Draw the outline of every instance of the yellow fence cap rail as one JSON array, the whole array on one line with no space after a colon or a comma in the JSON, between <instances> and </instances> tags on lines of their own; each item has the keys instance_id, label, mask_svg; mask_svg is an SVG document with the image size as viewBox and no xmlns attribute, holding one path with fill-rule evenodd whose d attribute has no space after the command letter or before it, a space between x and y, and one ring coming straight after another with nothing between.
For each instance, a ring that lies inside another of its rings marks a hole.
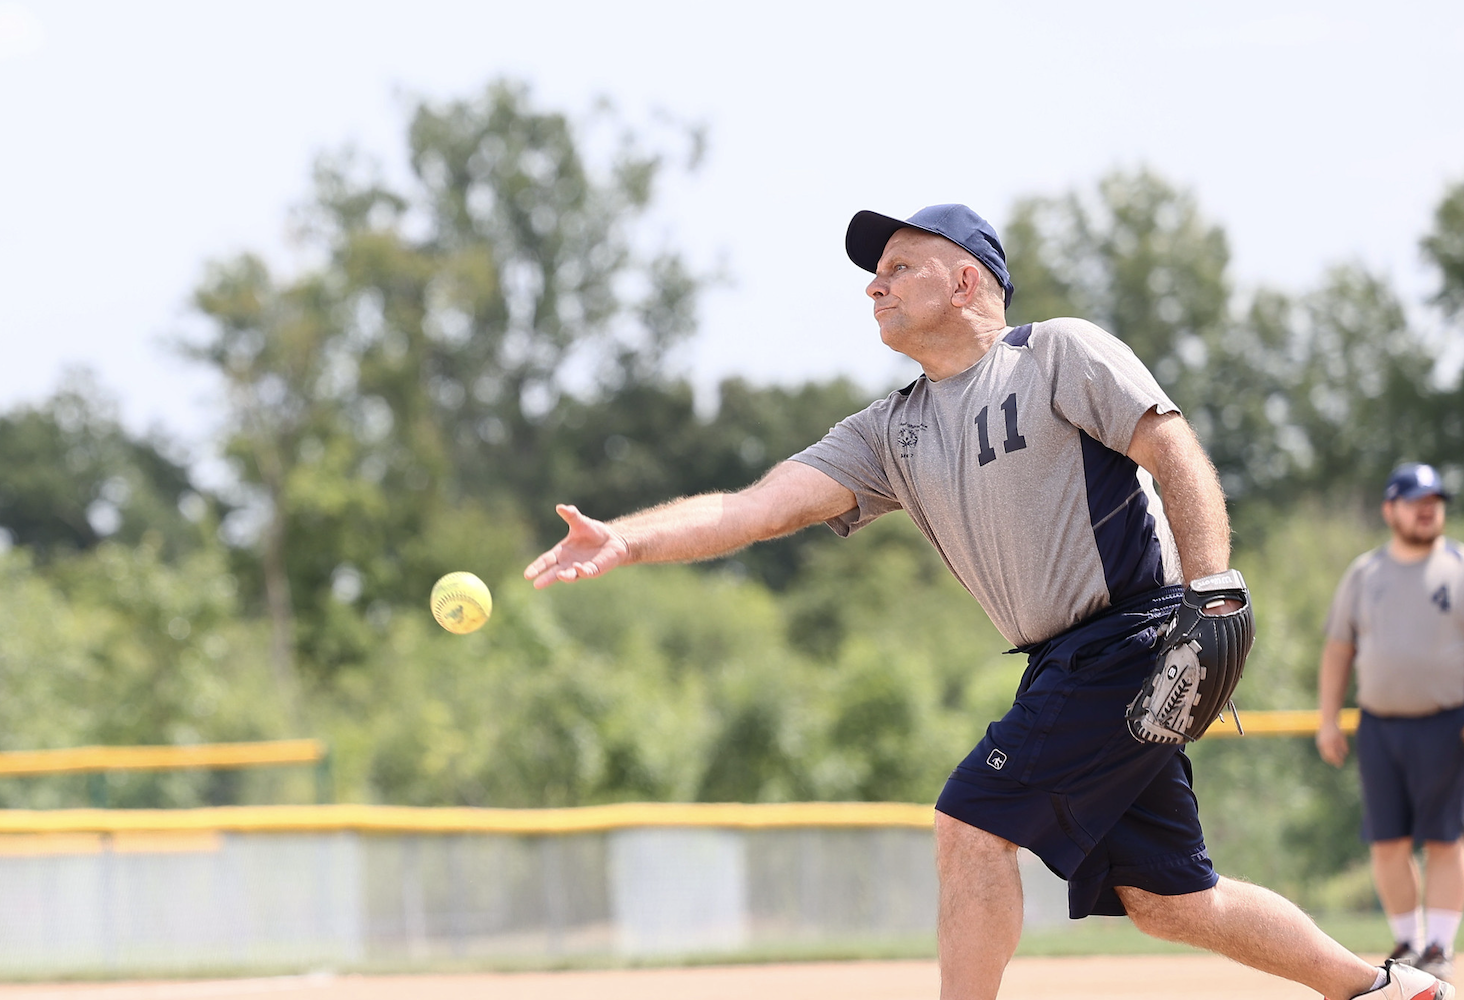
<instances>
[{"instance_id":1,"label":"yellow fence cap rail","mask_svg":"<svg viewBox=\"0 0 1464 1000\"><path fill-rule=\"evenodd\" d=\"M1320 727L1320 711L1314 710L1301 710L1241 711L1240 724L1244 728L1246 736L1314 736ZM1204 738L1237 736L1234 713L1226 711L1223 721L1217 720L1206 733ZM1338 721L1343 732L1352 733L1356 731L1360 716L1359 709L1341 709Z\"/></svg>"},{"instance_id":2,"label":"yellow fence cap rail","mask_svg":"<svg viewBox=\"0 0 1464 1000\"><path fill-rule=\"evenodd\" d=\"M59 749L0 752L0 775L16 776L121 770L159 770L189 768L237 768L268 765L317 763L326 756L326 745L318 739L295 739L289 740L168 746L91 746Z\"/></svg>"},{"instance_id":3,"label":"yellow fence cap rail","mask_svg":"<svg viewBox=\"0 0 1464 1000\"><path fill-rule=\"evenodd\" d=\"M266 833L351 831L362 833L483 833L542 835L596 832L635 827L704 827L750 829L817 827L895 827L931 829L935 812L930 804L813 802L761 804L713 803L628 803L557 809L434 808L355 804L304 806L259 806L161 810L87 809L33 810L0 810L0 834L111 833L207 831Z\"/></svg>"}]
</instances>

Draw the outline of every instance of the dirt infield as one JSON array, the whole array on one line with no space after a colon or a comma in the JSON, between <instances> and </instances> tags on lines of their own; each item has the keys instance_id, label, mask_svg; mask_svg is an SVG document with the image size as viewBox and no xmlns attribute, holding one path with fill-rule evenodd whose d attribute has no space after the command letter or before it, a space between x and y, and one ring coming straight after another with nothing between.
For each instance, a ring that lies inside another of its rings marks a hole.
<instances>
[{"instance_id":1,"label":"dirt infield","mask_svg":"<svg viewBox=\"0 0 1464 1000\"><path fill-rule=\"evenodd\" d=\"M845 1000L925 1000L938 996L938 971L931 961L886 961L570 972L416 976L309 975L233 980L88 984L40 984L0 986L0 998L23 1000L208 1000L297 994L302 1000L582 1000L747 1000L798 1000L833 996ZM1243 996L1251 1000L1316 1000L1315 992L1215 957L1182 955L1049 958L1016 958L1008 969L1000 995L1005 1000L1068 1000L1075 998L1166 998L1180 992L1188 1000L1220 1000Z\"/></svg>"}]
</instances>

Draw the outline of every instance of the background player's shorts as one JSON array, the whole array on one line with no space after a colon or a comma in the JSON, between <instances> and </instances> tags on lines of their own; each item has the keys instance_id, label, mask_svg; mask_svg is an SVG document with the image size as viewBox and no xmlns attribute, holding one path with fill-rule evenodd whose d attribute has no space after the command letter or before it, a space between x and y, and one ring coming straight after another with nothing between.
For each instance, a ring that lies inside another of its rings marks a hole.
<instances>
[{"instance_id":1,"label":"background player's shorts","mask_svg":"<svg viewBox=\"0 0 1464 1000\"><path fill-rule=\"evenodd\" d=\"M950 776L936 806L939 811L1029 849L1069 883L1070 916L1125 913L1113 887L1126 884L1165 896L1210 889L1217 880L1203 841L1188 759L1176 747L1141 743L1127 731L1125 709L1153 668L1155 631L1176 604L1179 588L1168 588L1076 628L1033 649L1013 709L989 727L986 736Z\"/></svg>"},{"instance_id":2,"label":"background player's shorts","mask_svg":"<svg viewBox=\"0 0 1464 1000\"><path fill-rule=\"evenodd\" d=\"M1417 841L1455 841L1464 833L1464 722L1464 706L1419 718L1380 717L1362 711L1356 742L1364 805L1362 838L1369 842L1410 837Z\"/></svg>"}]
</instances>

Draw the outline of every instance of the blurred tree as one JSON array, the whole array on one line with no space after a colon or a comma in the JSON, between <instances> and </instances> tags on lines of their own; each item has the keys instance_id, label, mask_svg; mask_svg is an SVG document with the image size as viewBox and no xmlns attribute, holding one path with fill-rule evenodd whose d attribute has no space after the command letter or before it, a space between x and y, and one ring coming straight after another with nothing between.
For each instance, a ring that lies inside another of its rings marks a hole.
<instances>
[{"instance_id":1,"label":"blurred tree","mask_svg":"<svg viewBox=\"0 0 1464 1000\"><path fill-rule=\"evenodd\" d=\"M1440 270L1441 284L1433 300L1450 316L1457 319L1464 314L1464 181L1448 189L1435 211L1432 231L1423 238L1422 245L1425 257Z\"/></svg>"},{"instance_id":2,"label":"blurred tree","mask_svg":"<svg viewBox=\"0 0 1464 1000\"><path fill-rule=\"evenodd\" d=\"M1298 472L1296 485L1314 493L1354 498L1371 509L1391 468L1402 460L1440 461L1442 442L1432 415L1434 355L1409 325L1401 304L1386 281L1356 266L1338 266L1328 272L1321 287L1304 298L1292 348L1299 361L1291 367L1295 374L1284 421L1301 432L1310 462Z\"/></svg>"},{"instance_id":3,"label":"blurred tree","mask_svg":"<svg viewBox=\"0 0 1464 1000\"><path fill-rule=\"evenodd\" d=\"M384 466L383 478L420 483L439 476L451 495L510 497L519 502L543 498L554 463L544 461L554 429L549 417L577 378L581 396L635 392L664 382L666 354L692 331L699 281L672 250L643 255L637 225L651 205L666 156L645 151L628 130L598 159L589 127L579 133L562 114L537 110L523 86L498 82L476 99L418 107L409 130L409 150L416 188L410 196L394 195L341 158L321 162L308 228L331 251L330 273L340 281L356 395L378 399L391 419L374 451Z\"/></svg>"},{"instance_id":4,"label":"blurred tree","mask_svg":"<svg viewBox=\"0 0 1464 1000\"><path fill-rule=\"evenodd\" d=\"M299 482L321 460L350 461L338 429L348 418L348 402L329 390L328 380L333 371L333 300L325 280L310 275L289 287L279 288L262 260L250 254L212 266L194 296L195 307L213 321L214 333L206 342L185 344L186 354L215 368L224 378L233 432L225 447L246 488L245 509L259 523L245 526L257 533L265 605L271 625L271 663L280 692L295 691L295 608L290 562L295 553L311 553L308 530L292 517L298 492L314 493ZM335 512L369 506L356 478L337 465L322 485Z\"/></svg>"},{"instance_id":5,"label":"blurred tree","mask_svg":"<svg viewBox=\"0 0 1464 1000\"><path fill-rule=\"evenodd\" d=\"M43 561L64 553L91 549L107 538L133 545L148 534L171 558L198 546L214 519L214 502L191 485L185 461L166 440L134 438L119 424L116 404L86 371L68 372L55 396L35 407L21 407L0 416L0 466L6 470L0 485L0 524L12 543L26 547Z\"/></svg>"},{"instance_id":6,"label":"blurred tree","mask_svg":"<svg viewBox=\"0 0 1464 1000\"><path fill-rule=\"evenodd\" d=\"M1448 189L1436 209L1432 230L1422 242L1425 257L1439 269L1440 286L1432 300L1452 323L1451 342L1440 354L1451 359L1456 369L1446 374L1452 375L1452 388L1440 393L1433 408L1433 424L1441 440L1436 452L1445 468L1445 473L1457 482L1464 482L1464 419L1464 372L1459 371L1461 336L1464 331L1464 181Z\"/></svg>"},{"instance_id":7,"label":"blurred tree","mask_svg":"<svg viewBox=\"0 0 1464 1000\"><path fill-rule=\"evenodd\" d=\"M443 513L476 506L526 550L513 510L526 507L552 520L552 502L542 503L556 468L550 419L577 372L590 372L588 394L619 393L630 403L659 391L665 354L690 331L698 282L672 251L640 256L634 225L649 207L664 158L640 150L630 133L618 140L603 167L591 166L582 139L563 115L535 109L524 87L498 82L476 100L420 105L410 128L413 190L398 194L348 155L321 159L314 200L302 215L303 232L326 252L321 268L282 284L252 255L212 267L194 300L214 329L188 352L225 375L234 423L229 449L251 494L252 534L274 634L274 660L283 684L292 676L295 652L321 678L358 659L373 640L359 610L418 601L442 566L417 559L444 546L418 543L429 524L451 529Z\"/></svg>"}]
</instances>

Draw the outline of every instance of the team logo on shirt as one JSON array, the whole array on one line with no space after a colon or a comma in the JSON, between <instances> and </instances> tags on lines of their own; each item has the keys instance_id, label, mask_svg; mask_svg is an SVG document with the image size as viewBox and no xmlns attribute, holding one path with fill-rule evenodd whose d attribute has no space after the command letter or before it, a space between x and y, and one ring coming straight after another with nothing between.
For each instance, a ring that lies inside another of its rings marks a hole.
<instances>
[{"instance_id":1,"label":"team logo on shirt","mask_svg":"<svg viewBox=\"0 0 1464 1000\"><path fill-rule=\"evenodd\" d=\"M1451 607L1450 593L1447 584L1440 586L1430 597L1431 602L1436 604L1442 612L1446 613L1450 611Z\"/></svg>"},{"instance_id":2,"label":"team logo on shirt","mask_svg":"<svg viewBox=\"0 0 1464 1000\"><path fill-rule=\"evenodd\" d=\"M1001 770L1004 766L1007 760L1007 755L999 749L993 749L987 759L987 764L995 770Z\"/></svg>"},{"instance_id":3,"label":"team logo on shirt","mask_svg":"<svg viewBox=\"0 0 1464 1000\"><path fill-rule=\"evenodd\" d=\"M903 458L910 458L918 442L920 432L928 427L923 423L916 424L901 422L895 437L895 441L899 449L899 455Z\"/></svg>"}]
</instances>

